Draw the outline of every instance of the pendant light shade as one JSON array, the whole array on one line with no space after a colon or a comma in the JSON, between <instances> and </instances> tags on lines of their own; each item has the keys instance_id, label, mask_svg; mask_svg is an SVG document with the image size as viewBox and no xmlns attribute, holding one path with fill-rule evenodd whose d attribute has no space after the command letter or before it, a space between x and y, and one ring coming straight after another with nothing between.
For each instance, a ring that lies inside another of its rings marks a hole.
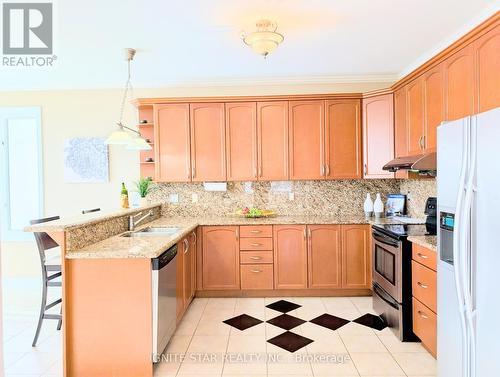
<instances>
[{"instance_id":1,"label":"pendant light shade","mask_svg":"<svg viewBox=\"0 0 500 377\"><path fill-rule=\"evenodd\" d=\"M137 150L141 151L148 150L152 150L152 149L151 145L146 142L146 140L141 137L137 136L138 137L133 138L127 143L126 148L128 150Z\"/></svg>"},{"instance_id":2,"label":"pendant light shade","mask_svg":"<svg viewBox=\"0 0 500 377\"><path fill-rule=\"evenodd\" d=\"M127 145L133 140L129 133L124 130L122 126L119 129L112 132L110 134L106 140L105 139L105 144L114 145Z\"/></svg>"}]
</instances>

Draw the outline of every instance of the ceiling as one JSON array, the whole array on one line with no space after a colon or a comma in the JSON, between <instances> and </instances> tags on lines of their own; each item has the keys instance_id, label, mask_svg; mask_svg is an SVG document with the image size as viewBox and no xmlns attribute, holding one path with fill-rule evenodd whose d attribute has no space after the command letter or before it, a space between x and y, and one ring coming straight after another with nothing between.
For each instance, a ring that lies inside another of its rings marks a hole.
<instances>
[{"instance_id":1,"label":"ceiling","mask_svg":"<svg viewBox=\"0 0 500 377\"><path fill-rule=\"evenodd\" d=\"M407 73L499 9L499 0L166 0L56 0L55 4L54 27L56 66L52 68L8 68L0 66L0 90L74 89L119 87L124 84L126 72L123 48L132 47L139 49L132 67L134 87L270 84L290 83L367 82L393 81ZM252 31L256 20L266 17L278 23L278 31L286 37L281 46L265 60L242 43L240 35L241 30Z\"/></svg>"}]
</instances>

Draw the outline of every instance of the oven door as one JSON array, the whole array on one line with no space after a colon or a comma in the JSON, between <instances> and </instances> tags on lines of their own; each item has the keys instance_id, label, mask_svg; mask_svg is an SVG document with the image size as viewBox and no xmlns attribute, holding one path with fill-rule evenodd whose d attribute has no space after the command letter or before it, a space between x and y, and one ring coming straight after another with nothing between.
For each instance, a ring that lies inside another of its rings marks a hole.
<instances>
[{"instance_id":1,"label":"oven door","mask_svg":"<svg viewBox=\"0 0 500 377\"><path fill-rule=\"evenodd\" d=\"M401 304L402 300L402 242L397 239L387 236L373 228L372 238L373 272L373 282L376 283L396 301Z\"/></svg>"}]
</instances>

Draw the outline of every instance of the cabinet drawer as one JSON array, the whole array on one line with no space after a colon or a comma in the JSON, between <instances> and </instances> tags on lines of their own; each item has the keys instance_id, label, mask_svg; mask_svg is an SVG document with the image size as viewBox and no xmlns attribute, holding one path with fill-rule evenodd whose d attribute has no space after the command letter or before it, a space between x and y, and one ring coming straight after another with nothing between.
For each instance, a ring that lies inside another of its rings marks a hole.
<instances>
[{"instance_id":1,"label":"cabinet drawer","mask_svg":"<svg viewBox=\"0 0 500 377\"><path fill-rule=\"evenodd\" d=\"M436 298L437 294L437 285L436 281L437 279L436 272L412 260L412 292L413 296L436 313L437 311L437 302Z\"/></svg>"},{"instance_id":2,"label":"cabinet drawer","mask_svg":"<svg viewBox=\"0 0 500 377\"><path fill-rule=\"evenodd\" d=\"M273 245L272 238L241 238L240 241L240 250L271 250L273 249Z\"/></svg>"},{"instance_id":3,"label":"cabinet drawer","mask_svg":"<svg viewBox=\"0 0 500 377\"><path fill-rule=\"evenodd\" d=\"M273 264L256 264L252 265L249 264L240 266L241 278L241 290L250 289L273 289L274 284L273 281Z\"/></svg>"},{"instance_id":4,"label":"cabinet drawer","mask_svg":"<svg viewBox=\"0 0 500 377\"><path fill-rule=\"evenodd\" d=\"M272 226L270 225L253 226L249 225L250 226L240 226L240 237L244 238L251 237L263 237L272 238Z\"/></svg>"},{"instance_id":5,"label":"cabinet drawer","mask_svg":"<svg viewBox=\"0 0 500 377\"><path fill-rule=\"evenodd\" d=\"M437 315L427 307L414 297L413 299L413 331L421 340L434 357L436 357L436 353L437 325Z\"/></svg>"},{"instance_id":6,"label":"cabinet drawer","mask_svg":"<svg viewBox=\"0 0 500 377\"><path fill-rule=\"evenodd\" d=\"M271 250L267 251L241 251L240 254L240 263L243 264L253 264L268 263L272 264L273 262L273 252L274 251Z\"/></svg>"},{"instance_id":7,"label":"cabinet drawer","mask_svg":"<svg viewBox=\"0 0 500 377\"><path fill-rule=\"evenodd\" d=\"M437 253L429 249L414 243L412 245L412 259L431 269L435 271L437 270Z\"/></svg>"}]
</instances>

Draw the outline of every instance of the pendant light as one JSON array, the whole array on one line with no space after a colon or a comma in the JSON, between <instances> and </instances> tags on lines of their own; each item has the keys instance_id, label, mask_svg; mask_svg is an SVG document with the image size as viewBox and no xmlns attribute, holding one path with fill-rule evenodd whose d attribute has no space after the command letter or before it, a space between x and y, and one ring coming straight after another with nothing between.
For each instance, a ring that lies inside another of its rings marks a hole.
<instances>
[{"instance_id":1,"label":"pendant light","mask_svg":"<svg viewBox=\"0 0 500 377\"><path fill-rule=\"evenodd\" d=\"M132 92L131 77L130 68L131 62L136 54L136 50L131 48L126 49L127 70L128 74L122 99L119 120L117 123L118 129L112 132L105 141L105 144L114 145L125 145L128 150L151 150L152 148L141 135L140 132L124 125L123 122L123 115L126 101L130 92ZM132 137L129 132L135 133L136 137Z\"/></svg>"}]
</instances>

